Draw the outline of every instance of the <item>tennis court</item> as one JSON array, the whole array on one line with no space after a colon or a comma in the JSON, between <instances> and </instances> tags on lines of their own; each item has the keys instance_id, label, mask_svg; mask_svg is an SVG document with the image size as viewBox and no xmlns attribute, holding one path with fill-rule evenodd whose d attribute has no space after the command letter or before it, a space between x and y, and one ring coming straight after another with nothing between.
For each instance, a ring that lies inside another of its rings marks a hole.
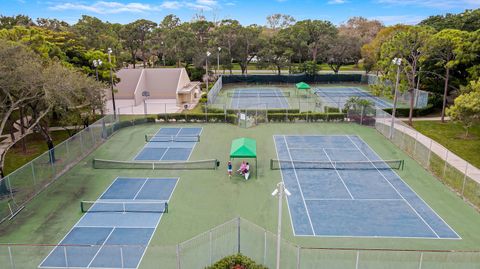
<instances>
[{"instance_id":1,"label":"tennis court","mask_svg":"<svg viewBox=\"0 0 480 269\"><path fill-rule=\"evenodd\" d=\"M347 100L352 97L358 97L369 100L378 108L390 108L394 106L392 104L384 100L358 88L353 87L343 88L332 88L327 87L323 88L315 88L315 94L319 96L324 102L332 106L336 107L343 108Z\"/></svg>"},{"instance_id":2,"label":"tennis court","mask_svg":"<svg viewBox=\"0 0 480 269\"><path fill-rule=\"evenodd\" d=\"M286 98L290 96L288 92L283 92L282 90L273 88L257 88L253 89L249 88L241 89L243 88L237 88L232 92L228 94L228 97L231 97L231 108L234 109L289 109L289 104Z\"/></svg>"},{"instance_id":3,"label":"tennis court","mask_svg":"<svg viewBox=\"0 0 480 269\"><path fill-rule=\"evenodd\" d=\"M200 141L200 136L203 128L161 128L158 132L152 135L147 134L145 137L146 143L142 150L134 157L134 160L139 161L184 161L189 159L194 147L195 147L196 143Z\"/></svg>"},{"instance_id":4,"label":"tennis court","mask_svg":"<svg viewBox=\"0 0 480 269\"><path fill-rule=\"evenodd\" d=\"M384 161L359 137L354 135L330 136L296 136L274 135L278 161L272 160L272 169L280 169L285 186L292 194L287 198L293 230L296 236L368 237L424 238L441 239L460 239L457 233L406 184L392 168L398 169L402 168L402 161Z\"/></svg>"},{"instance_id":5,"label":"tennis court","mask_svg":"<svg viewBox=\"0 0 480 269\"><path fill-rule=\"evenodd\" d=\"M168 211L168 204L179 178L116 178L110 186L100 197L96 202L82 202L81 209L87 212L62 240L42 262L38 268L137 268L141 261L154 232L160 221L163 214Z\"/></svg>"}]
</instances>

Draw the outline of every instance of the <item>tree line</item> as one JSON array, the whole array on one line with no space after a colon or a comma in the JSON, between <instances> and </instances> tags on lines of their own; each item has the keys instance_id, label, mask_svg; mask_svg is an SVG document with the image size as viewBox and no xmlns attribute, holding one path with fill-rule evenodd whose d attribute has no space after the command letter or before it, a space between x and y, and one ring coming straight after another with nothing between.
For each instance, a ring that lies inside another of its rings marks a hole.
<instances>
[{"instance_id":1,"label":"tree line","mask_svg":"<svg viewBox=\"0 0 480 269\"><path fill-rule=\"evenodd\" d=\"M327 20L306 20L296 21L291 15L275 14L267 17L265 25L243 25L237 20L229 19L213 22L199 15L190 21L182 22L176 15L168 15L158 22L142 19L126 24L105 22L95 17L83 15L74 25L55 19L39 18L35 20L23 15L13 16L0 16L0 53L3 59L0 64L1 134L12 127L14 121L19 121L22 128L22 138L31 130L38 127L50 148L53 144L47 130L52 121L65 125L85 122L104 109L103 91L110 80L109 68L135 67L185 66L193 79L201 79L205 72L205 61L209 51L214 64L217 55L221 71L230 74L237 64L243 74L247 74L252 63L258 68L275 69L279 74L284 70L294 73L304 73L314 76L320 69L320 64L328 65L332 72L338 73L342 66L352 64L368 73L379 74L382 83L372 86L373 91L385 95L392 95L397 72L400 69L400 90L410 92L412 98L410 120L413 109L413 92L417 88L438 94L438 106L442 108L442 117L446 114L447 98L451 93L475 95L480 84L480 9L454 14L433 16L414 26L404 25L385 26L380 21L354 17L337 26ZM451 116L458 119L466 117L456 115L468 105L476 111L478 104L464 101L456 103L449 111ZM471 113L470 122L478 121L478 113ZM391 63L394 58L402 59L400 66ZM112 48L111 63L107 53L108 48ZM0 158L0 173L3 166L4 154Z\"/></svg>"}]
</instances>

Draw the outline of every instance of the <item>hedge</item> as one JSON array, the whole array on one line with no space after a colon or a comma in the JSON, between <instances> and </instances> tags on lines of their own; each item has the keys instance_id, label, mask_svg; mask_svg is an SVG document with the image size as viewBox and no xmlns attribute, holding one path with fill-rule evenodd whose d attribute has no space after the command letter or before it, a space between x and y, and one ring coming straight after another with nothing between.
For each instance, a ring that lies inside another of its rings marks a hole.
<instances>
[{"instance_id":1,"label":"hedge","mask_svg":"<svg viewBox=\"0 0 480 269\"><path fill-rule=\"evenodd\" d=\"M144 118L136 119L128 121L122 121L118 122L113 125L113 130L116 131L120 129L132 126L149 123L155 123L155 118L149 117L148 118Z\"/></svg>"},{"instance_id":2,"label":"hedge","mask_svg":"<svg viewBox=\"0 0 480 269\"><path fill-rule=\"evenodd\" d=\"M237 120L237 116L230 114L225 115L224 113L173 113L171 114L158 114L158 119L163 120L167 122L224 122L236 124Z\"/></svg>"},{"instance_id":3,"label":"hedge","mask_svg":"<svg viewBox=\"0 0 480 269\"><path fill-rule=\"evenodd\" d=\"M270 109L266 110L260 109L227 109L227 113L230 114L235 114L239 112L257 111L257 110L262 112L263 113L267 112L267 114L282 113L294 114L295 113L300 113L300 110L298 109Z\"/></svg>"},{"instance_id":4,"label":"hedge","mask_svg":"<svg viewBox=\"0 0 480 269\"><path fill-rule=\"evenodd\" d=\"M287 118L289 122L300 121L314 122L321 121L344 121L346 114L342 113L288 113L290 114L284 113L275 113L271 114L268 114L268 122L287 122Z\"/></svg>"},{"instance_id":5,"label":"hedge","mask_svg":"<svg viewBox=\"0 0 480 269\"><path fill-rule=\"evenodd\" d=\"M417 117L424 116L428 115L434 112L435 109L433 105L432 104L428 104L427 107L423 108L414 108L413 111L413 117ZM396 117L407 117L409 116L410 108L397 108L396 111ZM388 108L384 109L384 111L390 114L392 113L392 108Z\"/></svg>"},{"instance_id":6,"label":"hedge","mask_svg":"<svg viewBox=\"0 0 480 269\"><path fill-rule=\"evenodd\" d=\"M211 266L205 268L208 269L234 269L238 268L245 269L268 269L268 268L262 265L257 264L251 259L241 254L235 254L237 255L228 256L220 260Z\"/></svg>"}]
</instances>

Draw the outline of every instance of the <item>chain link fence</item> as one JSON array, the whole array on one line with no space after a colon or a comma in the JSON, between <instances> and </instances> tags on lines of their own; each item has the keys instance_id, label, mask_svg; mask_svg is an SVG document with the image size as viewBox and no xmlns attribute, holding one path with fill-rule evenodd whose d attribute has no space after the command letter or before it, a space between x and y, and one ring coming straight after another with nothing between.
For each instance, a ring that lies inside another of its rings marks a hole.
<instances>
[{"instance_id":1,"label":"chain link fence","mask_svg":"<svg viewBox=\"0 0 480 269\"><path fill-rule=\"evenodd\" d=\"M34 159L0 180L0 223L15 216L27 203L47 187L59 177L100 145L115 131L114 126L115 120L112 115L108 115L87 127L43 154Z\"/></svg>"},{"instance_id":2,"label":"chain link fence","mask_svg":"<svg viewBox=\"0 0 480 269\"><path fill-rule=\"evenodd\" d=\"M108 246L114 264L118 264L118 268L128 268L125 262L129 251L133 248L143 252L146 247L146 252L142 259L138 268L143 269L199 269L208 267L224 257L240 253L269 268L275 268L276 262L276 235L269 231L253 223L241 218L236 218L176 245L164 246L132 246L112 245ZM377 249L321 248L310 248L297 245L282 239L281 244L281 268L309 269L315 268L371 269L440 268L477 269L480 262L480 252L476 251L413 250ZM62 263L68 265L70 259L74 258L74 253L79 251L83 253L90 252L85 249L91 249L93 253L97 252L101 246L87 245L77 246L67 245L63 246L49 245L0 245L0 263L5 269L26 268L37 268L48 254L56 248L65 253Z\"/></svg>"},{"instance_id":3,"label":"chain link fence","mask_svg":"<svg viewBox=\"0 0 480 269\"><path fill-rule=\"evenodd\" d=\"M377 110L375 118L375 128L396 145L407 153L425 168L432 172L438 179L479 210L480 208L480 170L455 154L437 142L422 134L400 120L396 119L393 122L391 115L382 110Z\"/></svg>"}]
</instances>

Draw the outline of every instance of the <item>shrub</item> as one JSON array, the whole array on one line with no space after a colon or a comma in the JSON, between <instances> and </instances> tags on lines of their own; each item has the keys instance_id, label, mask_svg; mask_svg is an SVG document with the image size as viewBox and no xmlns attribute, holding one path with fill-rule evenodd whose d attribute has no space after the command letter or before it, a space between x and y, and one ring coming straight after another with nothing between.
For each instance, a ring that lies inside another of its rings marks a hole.
<instances>
[{"instance_id":1,"label":"shrub","mask_svg":"<svg viewBox=\"0 0 480 269\"><path fill-rule=\"evenodd\" d=\"M186 123L195 122L209 122L218 123L223 122L235 124L237 121L237 116L229 114L225 115L224 113L173 113L171 114L158 114L158 119L163 120L167 122L188 122Z\"/></svg>"},{"instance_id":2,"label":"shrub","mask_svg":"<svg viewBox=\"0 0 480 269\"><path fill-rule=\"evenodd\" d=\"M424 116L430 114L434 112L434 108L432 104L428 104L427 107L423 108L414 108L413 113L413 117L417 117ZM408 117L409 115L410 108L397 108L396 111L396 117ZM392 108L388 108L384 109L384 111L390 114L392 113Z\"/></svg>"},{"instance_id":3,"label":"shrub","mask_svg":"<svg viewBox=\"0 0 480 269\"><path fill-rule=\"evenodd\" d=\"M220 260L211 266L205 268L208 269L269 269L263 265L259 265L249 258L240 254L235 254L237 255L228 256Z\"/></svg>"}]
</instances>

